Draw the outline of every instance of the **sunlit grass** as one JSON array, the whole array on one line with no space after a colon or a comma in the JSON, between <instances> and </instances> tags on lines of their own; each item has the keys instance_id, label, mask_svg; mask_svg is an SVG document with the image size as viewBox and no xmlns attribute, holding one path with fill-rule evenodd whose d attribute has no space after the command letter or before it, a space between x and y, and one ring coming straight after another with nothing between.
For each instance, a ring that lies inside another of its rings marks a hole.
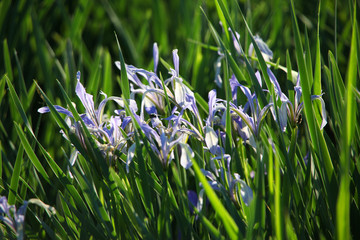
<instances>
[{"instance_id":1,"label":"sunlit grass","mask_svg":"<svg viewBox=\"0 0 360 240\"><path fill-rule=\"evenodd\" d=\"M126 238L169 239L269 239L321 238L356 239L360 236L357 224L360 220L359 200L360 182L360 135L358 122L360 41L357 20L359 5L356 1L309 3L305 1L160 1L80 1L69 3L51 0L41 1L18 0L0 2L0 38L2 47L0 63L0 196L7 196L1 199L0 214L0 238L11 239L30 239L113 239ZM78 92L77 71L81 72L80 82L92 96L96 110L102 100L109 97L100 126L105 133L89 123L82 113L89 112ZM290 101L294 106L296 101L302 104L294 118L288 117L285 131L281 118ZM128 64L140 69L144 76L155 71L151 78L139 77L142 83L136 83ZM27 206L24 229L10 220L24 214L22 206ZM109 128L116 117L129 125L117 129L117 135ZM154 70L153 42L159 46L159 66ZM327 125L322 129L323 107L314 95L324 100L327 114ZM272 71L288 101L281 97L268 68ZM269 59L259 38L271 49L273 56ZM59 105L68 110L69 119L59 112ZM5 211L8 205L15 205L18 213ZM37 110L46 105L48 115L42 115ZM222 80L221 84L215 83L216 69ZM174 49L178 49L179 69L176 64ZM257 97L255 101L246 93L247 89ZM157 114L151 113L149 106L155 106ZM239 83L234 89L234 77ZM300 87L302 98L297 100ZM261 109L269 110L259 116ZM232 38L238 31L240 38ZM135 102L139 112L133 110ZM250 44L254 50L249 52Z\"/></svg>"}]
</instances>

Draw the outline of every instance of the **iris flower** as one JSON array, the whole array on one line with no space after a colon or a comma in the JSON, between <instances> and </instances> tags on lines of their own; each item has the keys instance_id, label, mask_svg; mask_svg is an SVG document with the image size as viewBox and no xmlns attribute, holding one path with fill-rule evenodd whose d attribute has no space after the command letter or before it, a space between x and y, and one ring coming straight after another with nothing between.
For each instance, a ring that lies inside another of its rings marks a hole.
<instances>
[{"instance_id":1,"label":"iris flower","mask_svg":"<svg viewBox=\"0 0 360 240\"><path fill-rule=\"evenodd\" d=\"M190 159L194 157L194 153L190 147L186 142L187 138L191 134L198 137L201 136L196 130L189 129L184 125L189 124L193 127L189 122L182 118L182 114L184 110L183 110L177 115L173 114L169 118L165 119L173 122L167 127L165 127L157 116L151 119L152 127L145 122L141 117L134 113L135 120L139 123L140 127L150 144L150 146L153 151L158 157L164 167L168 166L174 158L174 154L173 151L176 146L179 146L181 151L180 164L187 170L192 164ZM130 147L131 151L128 155L127 164L127 171L135 153L135 144Z\"/></svg>"},{"instance_id":2,"label":"iris flower","mask_svg":"<svg viewBox=\"0 0 360 240\"><path fill-rule=\"evenodd\" d=\"M11 228L13 232L17 234L18 238L19 239L23 239L24 233L24 224L26 211L28 203L27 201L24 201L24 203L17 211L15 205L9 205L6 197L1 197L0 200L0 220L4 222L5 224Z\"/></svg>"},{"instance_id":3,"label":"iris flower","mask_svg":"<svg viewBox=\"0 0 360 240\"><path fill-rule=\"evenodd\" d=\"M255 138L259 137L262 122L270 108L274 104L270 103L268 104L261 109L258 102L256 95L251 93L250 89L240 84L234 75L230 80L231 90L232 88L233 97L237 95L237 88L240 88L245 95L247 97L248 101L243 109L241 106L236 106L236 104L230 102L230 109L234 114L236 121L236 117L241 117L241 123L245 123L245 124L249 129L252 134ZM247 113L250 108L250 114Z\"/></svg>"},{"instance_id":4,"label":"iris flower","mask_svg":"<svg viewBox=\"0 0 360 240\"><path fill-rule=\"evenodd\" d=\"M300 78L298 74L298 76L296 84L294 88L295 93L294 104L290 101L286 95L282 92L279 84L276 78L269 68L267 70L270 80L274 86L275 93L281 100L282 104L279 110L279 121L282 131L286 131L287 119L288 117L293 128L299 123L301 116L301 112L303 108L303 102L301 102L302 90L300 84ZM320 128L321 130L327 124L326 115L325 105L324 101L320 95L312 95L311 98L312 101L316 100L320 100L322 111L322 122Z\"/></svg>"},{"instance_id":5,"label":"iris flower","mask_svg":"<svg viewBox=\"0 0 360 240\"><path fill-rule=\"evenodd\" d=\"M129 121L129 117L124 116L125 111L117 110L118 116L112 116L109 121L104 115L104 109L107 102L112 100L116 102L120 107L124 108L124 102L122 98L118 97L109 97L104 93L100 92L105 98L100 103L97 109L95 108L92 94L87 93L80 81L80 72L77 73L77 83L75 91L82 104L85 109L85 113L79 114L88 129L95 138L99 147L102 151L104 155L108 156L111 161L113 151L120 148L121 149L124 147L125 141L119 129L121 126L124 130ZM57 105L54 105L55 109L60 113L67 115L71 129L78 137L80 141L84 144L80 129L80 124L76 122L71 112L67 109ZM130 99L130 109L135 112L137 112L137 106L134 100ZM50 112L49 107L43 107L38 109L38 113L45 113ZM70 163L74 165L74 158ZM76 154L72 154L76 159Z\"/></svg>"},{"instance_id":6,"label":"iris flower","mask_svg":"<svg viewBox=\"0 0 360 240\"><path fill-rule=\"evenodd\" d=\"M222 193L223 194L229 194L232 201L239 204L241 201L236 193L239 192L239 184L240 186L240 196L243 203L247 206L249 206L253 198L253 194L252 190L246 183L246 182L241 179L239 174L235 173L232 176L230 172L226 175L226 181L224 180L225 175L221 174L220 180L210 171L202 169L202 173L206 176L210 185L214 190ZM194 196L194 194L187 196L192 204L196 198L197 202L196 207L198 211L202 210L204 202L204 193L205 193L204 189L201 189L197 197ZM229 184L227 189L221 182L227 182ZM224 170L221 166L218 171L223 172Z\"/></svg>"}]
</instances>

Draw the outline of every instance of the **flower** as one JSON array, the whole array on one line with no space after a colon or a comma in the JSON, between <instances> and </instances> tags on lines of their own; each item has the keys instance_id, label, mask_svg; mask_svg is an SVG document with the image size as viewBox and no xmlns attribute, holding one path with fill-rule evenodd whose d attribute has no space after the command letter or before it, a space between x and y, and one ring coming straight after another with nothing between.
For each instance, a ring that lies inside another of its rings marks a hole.
<instances>
[{"instance_id":1,"label":"flower","mask_svg":"<svg viewBox=\"0 0 360 240\"><path fill-rule=\"evenodd\" d=\"M6 197L4 196L0 198L0 220L4 222L7 226L9 226L12 230L18 237L18 239L23 239L24 233L24 224L26 211L28 203L27 201L24 201L24 203L16 212L16 208L15 205L9 205Z\"/></svg>"},{"instance_id":2,"label":"flower","mask_svg":"<svg viewBox=\"0 0 360 240\"><path fill-rule=\"evenodd\" d=\"M203 174L209 179L208 183L209 183L213 190L220 192L223 194L229 194L231 200L235 203L240 205L241 201L247 206L249 206L253 198L253 193L251 188L241 179L239 174L235 173L232 176L229 169L228 174L224 174L225 170L221 165L221 163L219 163L220 168L215 171L221 173L221 178L216 177L212 172L207 170L201 169ZM203 207L204 196L205 190L201 189L197 197L195 197L193 193L188 195L189 200L192 204L197 199L197 203L196 205L197 211L201 211ZM229 184L227 189L223 183L221 182ZM236 194L240 191L240 195Z\"/></svg>"},{"instance_id":3,"label":"flower","mask_svg":"<svg viewBox=\"0 0 360 240\"><path fill-rule=\"evenodd\" d=\"M265 61L270 61L273 57L273 53L264 41L257 35L253 37ZM251 56L255 55L255 53L253 43L251 43L249 47L248 52L249 56Z\"/></svg>"},{"instance_id":4,"label":"flower","mask_svg":"<svg viewBox=\"0 0 360 240\"><path fill-rule=\"evenodd\" d=\"M77 72L77 83L75 91L85 109L85 113L79 115L90 132L95 138L97 144L104 156L108 157L110 163L113 157L113 152L116 150L123 150L126 144L126 140L119 128L125 129L130 121L130 117L125 116L124 103L123 99L119 97L107 97L106 93L100 92L105 98L100 103L97 109L95 108L92 94L87 93L80 81L80 72ZM67 115L68 124L70 128L78 137L81 143L85 146L80 128L80 123L76 122L74 116L69 110L55 104L55 110L60 113ZM105 106L108 101L115 101L123 109L114 111L118 116L111 116L109 120L104 114L104 110ZM130 99L130 108L133 112L137 112L138 110L135 100ZM43 107L38 109L38 113L46 113L50 112L49 107ZM75 160L73 156L71 159L71 165L73 165ZM76 157L77 153L71 155Z\"/></svg>"},{"instance_id":5,"label":"flower","mask_svg":"<svg viewBox=\"0 0 360 240\"><path fill-rule=\"evenodd\" d=\"M303 108L303 102L301 102L302 90L300 83L300 75L298 75L297 81L293 91L295 91L294 104L292 103L284 93L282 93L280 86L276 78L269 68L267 70L270 80L274 86L276 96L280 98L282 104L279 110L279 121L282 131L286 130L287 121L287 117L289 117L291 127L295 128L301 120L301 112ZM325 103L321 96L322 95L312 95L311 98L312 101L316 100L320 100L322 111L322 122L320 128L321 130L327 123L326 116ZM275 113L274 115L275 119L276 119Z\"/></svg>"},{"instance_id":6,"label":"flower","mask_svg":"<svg viewBox=\"0 0 360 240\"><path fill-rule=\"evenodd\" d=\"M181 150L180 163L186 170L192 165L191 160L194 156L194 154L191 148L186 142L189 135L197 137L201 135L195 130L189 129L185 126L189 124L193 127L189 122L182 118L183 110L177 115L173 114L168 118L165 119L170 121L169 126L165 127L158 117L156 116L151 119L152 127L145 122L141 117L134 113L134 117L150 144L150 146L153 151L158 157L164 167L168 166L174 158L174 155L173 151L176 146L179 145ZM128 159L126 164L128 169L134 155L135 145L132 145L130 155L128 155Z\"/></svg>"},{"instance_id":7,"label":"flower","mask_svg":"<svg viewBox=\"0 0 360 240\"><path fill-rule=\"evenodd\" d=\"M235 115L235 122L240 123L243 128L243 122L247 126L254 137L257 138L259 137L262 121L266 115L268 111L273 104L272 102L268 104L261 109L260 108L256 95L251 93L250 89L240 84L234 75L230 78L230 83L233 95L233 101L235 101L237 92L236 92L238 87L240 88L247 98L248 100L243 109L241 106L236 106L236 104L230 102L230 109ZM250 116L247 112L248 108L250 108ZM237 117L241 117L241 121L237 118Z\"/></svg>"}]
</instances>

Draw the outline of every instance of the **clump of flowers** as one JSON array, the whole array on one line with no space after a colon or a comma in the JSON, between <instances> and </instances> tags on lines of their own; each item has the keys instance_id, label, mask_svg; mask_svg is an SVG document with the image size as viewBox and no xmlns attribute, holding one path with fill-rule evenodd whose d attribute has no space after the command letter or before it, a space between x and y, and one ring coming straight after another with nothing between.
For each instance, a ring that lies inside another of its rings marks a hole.
<instances>
[{"instance_id":1,"label":"clump of flowers","mask_svg":"<svg viewBox=\"0 0 360 240\"><path fill-rule=\"evenodd\" d=\"M173 50L173 68L169 69L169 78L163 80L158 74L159 51L156 42L153 47L154 69L150 71L125 64L125 69L121 69L120 61L114 64L122 71L126 71L131 90L130 99L124 99L114 96L108 97L105 93L101 92L104 98L96 108L91 94L87 93L80 80L80 71L77 75L76 93L86 111L79 115L109 164L117 159L117 153L124 153L127 157L125 166L128 173L136 154L137 144L142 144L147 141L153 153L160 162L163 168L167 168L175 158L175 149L178 149L181 166L188 170L192 165L192 161L196 156L188 139L200 142L210 157L202 171L214 189L230 196L231 200L240 204L239 195L245 205L249 205L253 197L252 190L239 174L231 172L231 155L225 152L223 145L226 138L225 129L226 109L230 109L233 135L241 138L244 144L249 144L254 150L258 151L257 143L260 138L263 122L270 109L283 132L285 129L289 118L292 129L296 126L302 109L301 96L301 88L298 80L295 89L295 104L291 102L282 91L274 75L268 67L267 73L271 82L274 86L277 99L270 99L266 106L260 107L257 95L247 86L240 83L233 74L229 80L232 95L231 102L218 98L216 89L211 90L208 95L208 101L209 113L205 120L201 118L197 105L197 101L194 94L181 77L179 71L179 58L177 50ZM65 114L68 125L85 147L80 122L76 121L71 111L60 106L55 106L56 111ZM203 189L198 194L189 190L189 201L200 211L203 207ZM268 61L272 59L273 53L258 35L255 39L264 58ZM110 116L104 114L105 105L110 101L114 101L119 108ZM231 32L235 49L240 56L245 55L238 42L240 34ZM216 65L216 84L221 84L220 72L221 60L224 56L220 51L220 56ZM324 103L321 96L313 96L313 100L318 99L322 102L323 117L322 128L326 123ZM134 138L136 131L141 131L144 137L137 143ZM244 94L247 100L245 103L239 103L238 94ZM256 72L256 78L262 88L262 82L260 72ZM38 110L42 114L50 111L49 107L43 107ZM281 103L280 109L275 109L274 104L279 98ZM71 158L70 165L74 164L78 151ZM248 51L253 56L253 44ZM129 104L129 109L125 109L125 101ZM135 100L141 98L139 106ZM273 113L278 110L278 115ZM270 91L263 89L265 93Z\"/></svg>"}]
</instances>

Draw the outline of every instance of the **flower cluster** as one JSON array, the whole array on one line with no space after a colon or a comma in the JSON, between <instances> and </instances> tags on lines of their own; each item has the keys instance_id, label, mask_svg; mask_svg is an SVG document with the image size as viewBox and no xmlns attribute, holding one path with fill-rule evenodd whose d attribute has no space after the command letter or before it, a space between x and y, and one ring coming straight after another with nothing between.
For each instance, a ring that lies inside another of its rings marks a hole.
<instances>
[{"instance_id":1,"label":"flower cluster","mask_svg":"<svg viewBox=\"0 0 360 240\"><path fill-rule=\"evenodd\" d=\"M117 151L127 155L126 168L128 172L135 155L136 143L134 137L137 131L141 131L145 138L139 141L147 141L153 153L165 169L175 158L174 150L178 149L181 166L187 169L192 166L192 160L195 156L189 140L199 141L210 156L203 172L215 190L224 192L228 188L228 193L233 201L240 202L234 191L240 186L240 195L245 205L250 204L253 194L251 188L241 179L239 174L230 172L231 164L231 155L225 152L224 145L226 137L225 130L226 109L230 108L233 136L243 140L243 144L248 144L257 152L256 143L260 136L262 124L269 110L274 113L274 104L271 99L267 105L261 107L256 94L251 91L249 87L242 85L234 75L230 79L230 84L232 95L231 101L226 101L217 97L216 89L210 91L208 95L208 115L204 121L199 112L195 95L180 76L179 69L179 58L177 50L173 50L173 68L169 69L169 78L163 80L158 74L159 51L156 42L153 47L154 68L151 72L125 63L125 69L121 69L121 62L114 62L121 71L126 71L131 90L130 99L124 99L113 96L109 97L104 93L100 92L104 97L96 109L92 95L86 92L84 87L80 81L80 71L77 75L77 85L75 91L86 111L79 115L104 155L110 162L117 159ZM301 96L301 88L298 81L295 87L295 104L291 102L282 91L273 73L268 67L268 75L282 104L278 110L278 115L272 114L284 132L289 118L291 127L295 127L302 109ZM60 106L55 106L56 111L65 114L70 128L83 144L85 136L82 135L81 124L75 120L72 112ZM272 52L260 38L256 36L256 41L267 60L272 59ZM190 191L189 196L191 202L197 201L196 205L199 211L202 207L203 191L198 196ZM111 116L104 114L105 105L110 101L114 101L118 107ZM235 48L240 55L244 54L238 43L238 33L233 34ZM247 102L241 104L237 99L243 93ZM43 107L38 110L42 114L50 111L49 107ZM257 71L256 76L261 87L262 83L261 75ZM322 127L327 123L323 104L323 120ZM73 165L76 158L76 151L69 163ZM313 99L319 99L323 102L321 96L314 96ZM216 83L221 83L218 75ZM141 104L137 105L138 99L141 99ZM253 51L251 45L249 51ZM129 108L124 107L128 104Z\"/></svg>"}]
</instances>

